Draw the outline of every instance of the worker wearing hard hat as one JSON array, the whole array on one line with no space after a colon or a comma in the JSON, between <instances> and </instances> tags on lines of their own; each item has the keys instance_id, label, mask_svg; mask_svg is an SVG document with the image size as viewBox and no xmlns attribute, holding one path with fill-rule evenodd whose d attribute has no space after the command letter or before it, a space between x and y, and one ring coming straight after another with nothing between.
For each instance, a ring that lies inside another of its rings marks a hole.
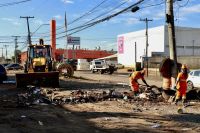
<instances>
[{"instance_id":1,"label":"worker wearing hard hat","mask_svg":"<svg viewBox=\"0 0 200 133\"><path fill-rule=\"evenodd\" d=\"M138 94L139 92L139 86L138 79L142 79L143 82L148 86L149 86L146 82L144 78L145 72L145 70L140 70L142 71L135 71L131 74L129 78L132 91L135 93L133 94Z\"/></svg>"},{"instance_id":2,"label":"worker wearing hard hat","mask_svg":"<svg viewBox=\"0 0 200 133\"><path fill-rule=\"evenodd\" d=\"M187 66L184 64L183 66L182 64L181 70L178 75L177 78L176 82L176 86L175 86L177 91L176 92L176 98L175 103L176 105L178 101L182 96L183 106L186 102L186 96L187 86L188 70Z\"/></svg>"}]
</instances>

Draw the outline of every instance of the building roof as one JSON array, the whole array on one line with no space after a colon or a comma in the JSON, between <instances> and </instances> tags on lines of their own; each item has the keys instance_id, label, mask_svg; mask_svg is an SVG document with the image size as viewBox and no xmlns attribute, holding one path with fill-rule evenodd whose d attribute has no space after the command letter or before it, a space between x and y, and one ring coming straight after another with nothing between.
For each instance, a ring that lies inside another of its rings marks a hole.
<instances>
[{"instance_id":1,"label":"building roof","mask_svg":"<svg viewBox=\"0 0 200 133\"><path fill-rule=\"evenodd\" d=\"M97 59L106 59L117 58L117 54L114 54L112 55L100 58Z\"/></svg>"}]
</instances>

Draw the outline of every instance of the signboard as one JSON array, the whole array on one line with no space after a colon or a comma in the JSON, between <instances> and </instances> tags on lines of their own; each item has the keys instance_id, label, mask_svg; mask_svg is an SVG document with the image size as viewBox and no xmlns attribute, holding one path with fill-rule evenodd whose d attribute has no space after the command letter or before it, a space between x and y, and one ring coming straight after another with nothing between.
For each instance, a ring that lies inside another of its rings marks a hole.
<instances>
[{"instance_id":1,"label":"signboard","mask_svg":"<svg viewBox=\"0 0 200 133\"><path fill-rule=\"evenodd\" d=\"M123 54L124 52L124 37L122 36L120 37L118 37L118 52L119 54Z\"/></svg>"},{"instance_id":2,"label":"signboard","mask_svg":"<svg viewBox=\"0 0 200 133\"><path fill-rule=\"evenodd\" d=\"M68 35L67 40L68 45L80 45L80 37L75 37L69 36Z\"/></svg>"}]
</instances>

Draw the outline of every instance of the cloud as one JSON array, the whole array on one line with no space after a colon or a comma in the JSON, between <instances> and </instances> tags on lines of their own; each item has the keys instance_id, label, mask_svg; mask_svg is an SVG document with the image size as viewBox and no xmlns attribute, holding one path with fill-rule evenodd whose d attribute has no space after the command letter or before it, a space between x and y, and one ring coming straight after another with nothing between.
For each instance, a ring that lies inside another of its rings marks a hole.
<instances>
[{"instance_id":1,"label":"cloud","mask_svg":"<svg viewBox=\"0 0 200 133\"><path fill-rule=\"evenodd\" d=\"M36 23L34 24L41 25L45 23L41 20L39 19L37 19L32 22Z\"/></svg>"},{"instance_id":2,"label":"cloud","mask_svg":"<svg viewBox=\"0 0 200 133\"><path fill-rule=\"evenodd\" d=\"M107 21L109 22L104 24L122 24L129 25L138 24L139 23L139 19L137 18L125 16L121 16L123 17L118 17L110 19L111 20Z\"/></svg>"},{"instance_id":3,"label":"cloud","mask_svg":"<svg viewBox=\"0 0 200 133\"><path fill-rule=\"evenodd\" d=\"M18 22L13 22L12 24L18 26L22 24Z\"/></svg>"},{"instance_id":4,"label":"cloud","mask_svg":"<svg viewBox=\"0 0 200 133\"><path fill-rule=\"evenodd\" d=\"M159 12L157 13L152 17L154 21L155 20L160 20L165 18L165 13L163 12Z\"/></svg>"},{"instance_id":5,"label":"cloud","mask_svg":"<svg viewBox=\"0 0 200 133\"><path fill-rule=\"evenodd\" d=\"M11 18L1 18L1 20L6 21L8 21L11 22L15 20Z\"/></svg>"},{"instance_id":6,"label":"cloud","mask_svg":"<svg viewBox=\"0 0 200 133\"><path fill-rule=\"evenodd\" d=\"M127 25L138 24L139 22L140 21L136 18L129 18L125 20Z\"/></svg>"},{"instance_id":7,"label":"cloud","mask_svg":"<svg viewBox=\"0 0 200 133\"><path fill-rule=\"evenodd\" d=\"M195 13L200 13L200 4L192 6L188 7L185 7L181 9L180 13L183 15L185 15Z\"/></svg>"},{"instance_id":8,"label":"cloud","mask_svg":"<svg viewBox=\"0 0 200 133\"><path fill-rule=\"evenodd\" d=\"M137 0L121 0L124 2L133 3L133 2L137 2Z\"/></svg>"},{"instance_id":9,"label":"cloud","mask_svg":"<svg viewBox=\"0 0 200 133\"><path fill-rule=\"evenodd\" d=\"M62 19L62 16L60 15L55 15L53 18L60 20Z\"/></svg>"},{"instance_id":10,"label":"cloud","mask_svg":"<svg viewBox=\"0 0 200 133\"><path fill-rule=\"evenodd\" d=\"M73 4L75 2L71 0L61 0L63 3L68 4Z\"/></svg>"},{"instance_id":11,"label":"cloud","mask_svg":"<svg viewBox=\"0 0 200 133\"><path fill-rule=\"evenodd\" d=\"M14 18L1 18L2 21L6 21L16 26L22 25L21 24L18 19Z\"/></svg>"}]
</instances>

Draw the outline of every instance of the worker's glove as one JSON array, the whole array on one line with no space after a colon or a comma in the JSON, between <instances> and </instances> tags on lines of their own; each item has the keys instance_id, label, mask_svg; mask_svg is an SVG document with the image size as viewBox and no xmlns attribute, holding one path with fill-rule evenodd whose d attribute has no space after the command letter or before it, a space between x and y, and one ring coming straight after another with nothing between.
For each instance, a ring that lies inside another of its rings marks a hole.
<instances>
[{"instance_id":1,"label":"worker's glove","mask_svg":"<svg viewBox=\"0 0 200 133\"><path fill-rule=\"evenodd\" d=\"M173 86L173 90L177 90L176 86Z\"/></svg>"}]
</instances>

